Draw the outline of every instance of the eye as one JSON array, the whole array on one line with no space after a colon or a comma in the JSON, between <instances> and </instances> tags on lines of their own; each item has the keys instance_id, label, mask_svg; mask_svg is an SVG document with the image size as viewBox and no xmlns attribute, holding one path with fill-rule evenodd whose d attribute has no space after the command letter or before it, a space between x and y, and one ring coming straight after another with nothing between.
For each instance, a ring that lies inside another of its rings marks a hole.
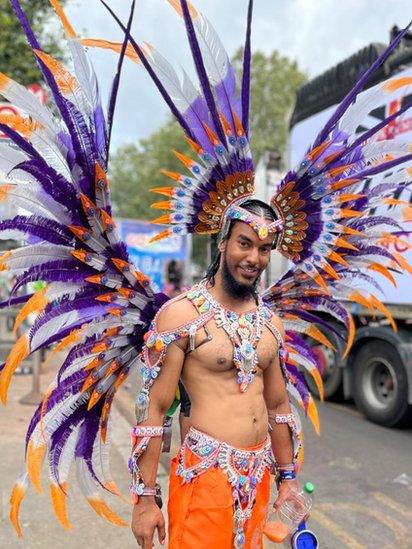
<instances>
[{"instance_id":1,"label":"eye","mask_svg":"<svg viewBox=\"0 0 412 549\"><path fill-rule=\"evenodd\" d=\"M239 241L239 243L240 247L245 248L243 249L247 248L248 244L246 241Z\"/></svg>"}]
</instances>

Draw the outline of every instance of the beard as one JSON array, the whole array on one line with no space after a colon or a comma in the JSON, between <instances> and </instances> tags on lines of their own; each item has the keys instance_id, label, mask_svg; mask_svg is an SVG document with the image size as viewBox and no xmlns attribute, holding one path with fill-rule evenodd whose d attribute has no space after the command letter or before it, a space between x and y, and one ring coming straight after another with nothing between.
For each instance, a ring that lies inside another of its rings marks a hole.
<instances>
[{"instance_id":1,"label":"beard","mask_svg":"<svg viewBox=\"0 0 412 549\"><path fill-rule=\"evenodd\" d=\"M260 272L252 284L243 284L238 282L233 276L230 271L226 258L226 254L224 254L223 257L222 281L225 292L231 297L237 299L241 301L245 301L251 298L251 297L255 298L257 291L257 286L260 276Z\"/></svg>"}]
</instances>

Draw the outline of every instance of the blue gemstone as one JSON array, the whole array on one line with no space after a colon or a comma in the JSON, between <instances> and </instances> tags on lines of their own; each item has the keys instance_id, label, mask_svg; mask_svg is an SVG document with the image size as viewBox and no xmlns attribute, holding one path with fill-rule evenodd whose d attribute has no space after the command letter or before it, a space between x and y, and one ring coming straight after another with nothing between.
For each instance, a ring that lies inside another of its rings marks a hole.
<instances>
[{"instance_id":1,"label":"blue gemstone","mask_svg":"<svg viewBox=\"0 0 412 549\"><path fill-rule=\"evenodd\" d=\"M324 238L325 238L325 240L329 242L330 241L334 238L333 237L331 234L326 234Z\"/></svg>"},{"instance_id":2,"label":"blue gemstone","mask_svg":"<svg viewBox=\"0 0 412 549\"><path fill-rule=\"evenodd\" d=\"M247 141L245 137L241 137L239 140L239 143L241 147L245 147L247 145Z\"/></svg>"},{"instance_id":3,"label":"blue gemstone","mask_svg":"<svg viewBox=\"0 0 412 549\"><path fill-rule=\"evenodd\" d=\"M184 218L185 217L181 214L175 214L174 219L174 220L178 222L183 220Z\"/></svg>"},{"instance_id":4,"label":"blue gemstone","mask_svg":"<svg viewBox=\"0 0 412 549\"><path fill-rule=\"evenodd\" d=\"M193 166L192 170L195 174L199 174L200 172L200 170L199 166L195 165L196 166Z\"/></svg>"},{"instance_id":5,"label":"blue gemstone","mask_svg":"<svg viewBox=\"0 0 412 549\"><path fill-rule=\"evenodd\" d=\"M190 178L185 178L184 181L186 185L191 186L192 184L192 182Z\"/></svg>"},{"instance_id":6,"label":"blue gemstone","mask_svg":"<svg viewBox=\"0 0 412 549\"><path fill-rule=\"evenodd\" d=\"M229 143L232 145L234 145L236 141L236 138L234 136L230 136L229 139Z\"/></svg>"}]
</instances>

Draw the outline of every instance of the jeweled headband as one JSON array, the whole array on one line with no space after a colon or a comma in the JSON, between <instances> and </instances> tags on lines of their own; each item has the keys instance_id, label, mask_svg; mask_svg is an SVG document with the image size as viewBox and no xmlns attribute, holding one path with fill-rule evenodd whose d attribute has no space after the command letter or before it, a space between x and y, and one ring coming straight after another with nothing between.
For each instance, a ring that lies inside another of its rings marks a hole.
<instances>
[{"instance_id":1,"label":"jeweled headband","mask_svg":"<svg viewBox=\"0 0 412 549\"><path fill-rule=\"evenodd\" d=\"M283 219L279 219L269 222L260 216L254 214L241 207L242 206L230 206L227 211L225 217L225 221L236 220L246 223L256 232L260 240L263 240L267 238L269 234L275 234L281 232L284 224Z\"/></svg>"}]
</instances>

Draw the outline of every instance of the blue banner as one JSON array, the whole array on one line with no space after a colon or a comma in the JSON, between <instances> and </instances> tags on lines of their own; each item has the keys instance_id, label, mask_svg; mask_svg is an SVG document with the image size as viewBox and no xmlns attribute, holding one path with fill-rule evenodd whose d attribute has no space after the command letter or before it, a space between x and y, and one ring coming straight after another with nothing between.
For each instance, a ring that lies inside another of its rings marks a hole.
<instances>
[{"instance_id":1,"label":"blue banner","mask_svg":"<svg viewBox=\"0 0 412 549\"><path fill-rule=\"evenodd\" d=\"M138 269L151 278L156 291L162 291L167 282L166 275L168 263L172 260L176 260L183 265L188 260L188 249L187 236L173 236L169 238L149 244L149 239L168 227L161 225L155 225L148 222L137 220L121 219L118 223L119 232L122 239L126 244L131 260Z\"/></svg>"}]
</instances>

